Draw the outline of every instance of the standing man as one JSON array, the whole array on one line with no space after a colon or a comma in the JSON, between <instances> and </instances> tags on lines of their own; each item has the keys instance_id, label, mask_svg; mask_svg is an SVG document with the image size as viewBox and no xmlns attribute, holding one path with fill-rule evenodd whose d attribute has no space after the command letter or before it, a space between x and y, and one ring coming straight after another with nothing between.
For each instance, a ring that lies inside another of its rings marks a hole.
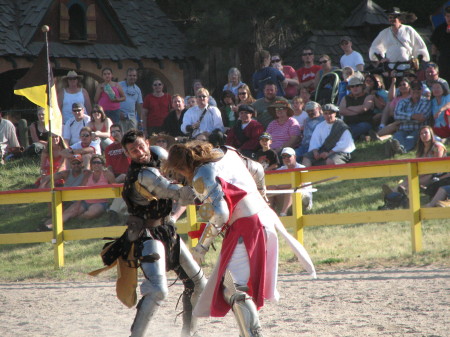
<instances>
[{"instance_id":1,"label":"standing man","mask_svg":"<svg viewBox=\"0 0 450 337\"><path fill-rule=\"evenodd\" d=\"M406 19L406 13L402 13L396 6L391 9L385 11L388 16L390 27L382 30L372 43L369 52L369 56L372 61L378 61L377 54L383 58L379 61L389 63L390 68L393 69L396 62L408 64L412 58L419 58L420 54L424 61L429 61L429 54L426 45L421 37L411 26L405 25L403 23ZM405 70L409 68L407 66L403 69L396 68L399 70Z\"/></svg>"},{"instance_id":2,"label":"standing man","mask_svg":"<svg viewBox=\"0 0 450 337\"><path fill-rule=\"evenodd\" d=\"M340 42L340 46L344 53L340 60L341 70L345 67L352 67L353 70L362 72L364 69L364 61L362 55L352 49L352 39L348 36L343 36Z\"/></svg>"},{"instance_id":3,"label":"standing man","mask_svg":"<svg viewBox=\"0 0 450 337\"><path fill-rule=\"evenodd\" d=\"M192 316L192 309L195 305L206 283L206 279L200 267L193 259L191 254L177 233L174 223L176 219L171 218L172 204L172 199L176 199L182 204L192 203L194 196L190 187L173 184L160 174L161 156L150 150L149 143L143 132L132 129L125 134L121 142L125 152L132 162L126 178L122 195L127 205L130 216L127 221L128 229L128 239L135 243L135 247L139 247L139 251L135 253L139 258L145 279L141 286L142 297L137 306L137 313L131 329L131 337L143 337L150 322L158 309L168 294L166 271L173 270L182 281L185 287L183 294L183 321L182 336L190 336L195 333L195 321Z\"/></svg>"},{"instance_id":4,"label":"standing man","mask_svg":"<svg viewBox=\"0 0 450 337\"><path fill-rule=\"evenodd\" d=\"M137 70L134 68L128 68L127 71L125 80L119 83L123 89L125 96L125 101L120 102L120 124L123 132L127 132L129 129L138 127L138 123L142 128L142 109L143 101L142 94L140 88L136 85L137 77Z\"/></svg>"},{"instance_id":5,"label":"standing man","mask_svg":"<svg viewBox=\"0 0 450 337\"><path fill-rule=\"evenodd\" d=\"M181 127L181 131L186 134L190 135L191 139L199 135L204 133L208 135L215 129L220 129L223 133L224 127L220 111L217 107L209 105L209 94L208 90L204 88L200 88L196 93L197 106L188 109L184 115Z\"/></svg>"},{"instance_id":6,"label":"standing man","mask_svg":"<svg viewBox=\"0 0 450 337\"><path fill-rule=\"evenodd\" d=\"M277 91L277 87L275 83L271 81L265 83L264 89L264 97L257 100L251 104L256 111L256 119L259 123L263 125L264 129L266 129L269 123L274 119L273 115L269 112L268 108L277 101L282 100L288 102L285 98L280 96L276 96Z\"/></svg>"},{"instance_id":7,"label":"standing man","mask_svg":"<svg viewBox=\"0 0 450 337\"><path fill-rule=\"evenodd\" d=\"M348 126L341 120L336 118L336 115L339 110L338 107L333 104L327 104L322 107L325 120L317 125L312 135L308 152L303 157L302 164L306 167L314 165L337 165L347 163L351 158L350 153L356 149Z\"/></svg>"},{"instance_id":8,"label":"standing man","mask_svg":"<svg viewBox=\"0 0 450 337\"><path fill-rule=\"evenodd\" d=\"M430 39L432 43L432 59L434 62L438 61L438 64L441 70L441 75L445 80L450 81L450 16L450 6L447 6L444 10L446 22L437 27L433 32Z\"/></svg>"},{"instance_id":9,"label":"standing man","mask_svg":"<svg viewBox=\"0 0 450 337\"><path fill-rule=\"evenodd\" d=\"M73 103L72 107L72 111L73 117L67 121L64 125L63 134L63 138L67 146L70 146L80 141L80 132L82 128L86 127L91 120L89 116L85 114L85 109L82 103Z\"/></svg>"},{"instance_id":10,"label":"standing man","mask_svg":"<svg viewBox=\"0 0 450 337\"><path fill-rule=\"evenodd\" d=\"M306 88L311 92L315 90L315 78L318 71L321 70L321 66L314 64L314 51L310 48L304 48L302 52L302 60L305 66L296 70L299 82L299 89Z\"/></svg>"}]
</instances>

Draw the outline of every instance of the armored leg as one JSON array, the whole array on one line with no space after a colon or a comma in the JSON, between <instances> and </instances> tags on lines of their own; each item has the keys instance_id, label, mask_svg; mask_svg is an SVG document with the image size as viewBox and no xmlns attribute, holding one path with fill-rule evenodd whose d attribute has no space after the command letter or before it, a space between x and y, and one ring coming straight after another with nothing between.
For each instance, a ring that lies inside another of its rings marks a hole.
<instances>
[{"instance_id":1,"label":"armored leg","mask_svg":"<svg viewBox=\"0 0 450 337\"><path fill-rule=\"evenodd\" d=\"M260 325L256 306L251 297L245 292L248 290L246 286L235 285L231 273L227 271L223 282L224 288L223 292L225 300L229 303L232 308L234 315L239 327L241 337L262 337L261 325Z\"/></svg>"},{"instance_id":2,"label":"armored leg","mask_svg":"<svg viewBox=\"0 0 450 337\"><path fill-rule=\"evenodd\" d=\"M192 316L192 311L196 304L201 293L206 285L207 281L206 277L204 275L203 271L194 259L182 240L180 240L180 262L181 270L179 275L182 280L185 287L183 295L183 323L182 336L190 336L190 333L196 333L196 328L197 318ZM183 273L186 277L182 277Z\"/></svg>"},{"instance_id":3,"label":"armored leg","mask_svg":"<svg viewBox=\"0 0 450 337\"><path fill-rule=\"evenodd\" d=\"M141 292L143 296L138 305L135 319L131 328L131 337L143 337L150 321L167 295L168 294L167 281L165 271L165 250L163 244L157 240L148 240L143 243L144 247L142 253L143 257L155 254L155 253L159 255L160 259L154 262L143 262L141 266L143 272L146 279L141 286Z\"/></svg>"}]
</instances>

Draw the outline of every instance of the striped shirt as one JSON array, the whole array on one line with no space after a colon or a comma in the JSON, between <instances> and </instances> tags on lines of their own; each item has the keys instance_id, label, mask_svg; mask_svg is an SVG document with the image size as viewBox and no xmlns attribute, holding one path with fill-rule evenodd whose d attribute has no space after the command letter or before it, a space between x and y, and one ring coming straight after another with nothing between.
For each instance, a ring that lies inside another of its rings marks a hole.
<instances>
[{"instance_id":1,"label":"striped shirt","mask_svg":"<svg viewBox=\"0 0 450 337\"><path fill-rule=\"evenodd\" d=\"M411 98L400 100L395 109L394 118L397 121L401 121L399 128L399 130L406 131L412 131L419 130L422 126L426 125L431 113L431 101L423 97L416 103L414 103ZM420 122L416 120L411 118L413 114L422 114L425 118L424 122Z\"/></svg>"},{"instance_id":2,"label":"striped shirt","mask_svg":"<svg viewBox=\"0 0 450 337\"><path fill-rule=\"evenodd\" d=\"M280 148L284 144L293 136L300 136L301 134L300 126L297 120L290 116L287 121L283 125L279 124L278 120L275 120L269 123L266 131L272 136L272 143L271 148L276 149Z\"/></svg>"}]
</instances>

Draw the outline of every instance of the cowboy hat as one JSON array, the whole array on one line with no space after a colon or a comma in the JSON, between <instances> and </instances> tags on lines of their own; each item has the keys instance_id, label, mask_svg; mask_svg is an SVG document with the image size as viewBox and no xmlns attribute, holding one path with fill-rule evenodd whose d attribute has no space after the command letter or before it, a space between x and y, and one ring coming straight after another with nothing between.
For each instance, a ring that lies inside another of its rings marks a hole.
<instances>
[{"instance_id":1,"label":"cowboy hat","mask_svg":"<svg viewBox=\"0 0 450 337\"><path fill-rule=\"evenodd\" d=\"M66 76L62 76L64 77L61 79L65 80L69 78L78 78L79 80L83 79L83 76L82 75L78 75L75 71L72 70L68 72Z\"/></svg>"},{"instance_id":2,"label":"cowboy hat","mask_svg":"<svg viewBox=\"0 0 450 337\"><path fill-rule=\"evenodd\" d=\"M154 145L159 146L157 142L160 139L164 139L167 143L167 149L169 149L171 145L175 144L176 141L175 138L169 135L162 133L158 134L155 134L151 136L149 140L150 144L150 145Z\"/></svg>"},{"instance_id":3,"label":"cowboy hat","mask_svg":"<svg viewBox=\"0 0 450 337\"><path fill-rule=\"evenodd\" d=\"M294 115L294 111L293 111L289 102L282 100L277 100L270 106L268 108L269 113L271 113L276 119L276 109L279 108L283 108L287 109L287 115L288 117L292 117Z\"/></svg>"}]
</instances>

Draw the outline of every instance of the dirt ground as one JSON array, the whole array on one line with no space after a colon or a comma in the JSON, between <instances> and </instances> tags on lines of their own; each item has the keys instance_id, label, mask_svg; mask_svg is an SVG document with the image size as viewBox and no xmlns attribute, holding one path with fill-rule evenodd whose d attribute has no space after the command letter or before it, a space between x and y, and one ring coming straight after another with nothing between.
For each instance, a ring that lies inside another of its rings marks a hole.
<instances>
[{"instance_id":1,"label":"dirt ground","mask_svg":"<svg viewBox=\"0 0 450 337\"><path fill-rule=\"evenodd\" d=\"M297 336L392 336L425 337L450 336L450 269L425 267L415 268L359 270L344 270L319 273L315 281L304 274L280 274L278 288L281 294L279 304L267 303L260 313L264 337ZM135 315L135 309L128 309L116 299L114 282L93 280L92 282L24 282L0 284L0 333L1 337L18 336L56 336L60 337L101 336L129 336L129 328ZM157 314L146 336L163 337L179 336L181 319L174 320L179 309L174 308L183 287L178 283L170 288L169 298ZM229 314L224 318L200 319L199 337L226 337L239 335L233 316Z\"/></svg>"}]
</instances>

